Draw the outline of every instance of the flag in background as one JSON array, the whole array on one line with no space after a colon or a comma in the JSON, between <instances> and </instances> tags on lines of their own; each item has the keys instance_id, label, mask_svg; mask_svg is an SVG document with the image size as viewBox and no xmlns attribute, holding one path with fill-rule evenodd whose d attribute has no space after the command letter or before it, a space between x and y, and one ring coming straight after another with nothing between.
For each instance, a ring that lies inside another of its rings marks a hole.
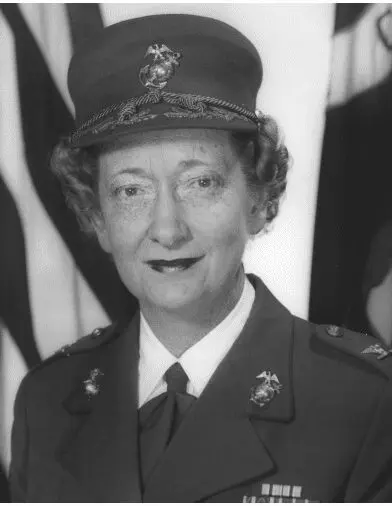
<instances>
[{"instance_id":1,"label":"flag in background","mask_svg":"<svg viewBox=\"0 0 392 506\"><path fill-rule=\"evenodd\" d=\"M372 240L379 229L392 218L392 161L391 157L392 131L392 12L389 4L337 4L332 54L330 90L321 163L314 240L309 319L317 323L328 323L343 324L352 329L365 332L369 331L365 315L362 291L364 283L364 272Z\"/></svg>"},{"instance_id":2,"label":"flag in background","mask_svg":"<svg viewBox=\"0 0 392 506\"><path fill-rule=\"evenodd\" d=\"M72 129L72 105L66 86L66 72L73 49L92 33L103 26L98 4L3 4L0 8L0 64L2 77L0 91L0 238L0 461L2 465L0 473L0 500L7 500L5 471L10 459L9 436L12 420L12 405L19 382L28 369L63 345L93 330L95 326L128 316L136 305L119 280L113 264L94 241L86 239L80 230L75 218L65 205L59 185L48 169L48 160L52 149L60 137Z\"/></svg>"},{"instance_id":3,"label":"flag in background","mask_svg":"<svg viewBox=\"0 0 392 506\"><path fill-rule=\"evenodd\" d=\"M112 263L96 244L80 232L74 216L66 207L57 182L48 169L48 157L59 136L68 133L72 126L72 106L66 87L66 71L73 49L103 24L107 24L135 16L167 12L167 4L5 4L0 7L0 61L2 72L0 92L0 196L2 244L0 251L0 456L5 470L9 462L9 437L12 420L12 407L17 387L26 370L63 345L114 319L120 319L134 310L134 303L119 281ZM272 233L253 242L252 271L261 275L262 267L270 266L270 288L280 287L278 293L306 313L308 285L304 278L310 263L310 243L312 237L314 190L316 186L325 106L325 95L333 8L316 6L263 6L223 4L172 4L170 11L179 11L216 17L232 24L249 35L267 59L268 75L263 92L266 108L277 112L277 118L285 126L288 142L296 163L289 177L289 192Z\"/></svg>"}]
</instances>

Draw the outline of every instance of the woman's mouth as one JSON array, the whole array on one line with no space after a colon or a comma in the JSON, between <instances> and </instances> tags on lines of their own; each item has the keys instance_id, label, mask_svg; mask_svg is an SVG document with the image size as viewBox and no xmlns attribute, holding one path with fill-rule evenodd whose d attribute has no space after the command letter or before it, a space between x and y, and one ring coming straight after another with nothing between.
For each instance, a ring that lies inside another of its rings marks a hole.
<instances>
[{"instance_id":1,"label":"woman's mouth","mask_svg":"<svg viewBox=\"0 0 392 506\"><path fill-rule=\"evenodd\" d=\"M159 259L155 260L150 260L146 262L152 269L158 272L165 273L185 271L194 265L204 257L202 256L199 257L181 258L170 260Z\"/></svg>"}]
</instances>

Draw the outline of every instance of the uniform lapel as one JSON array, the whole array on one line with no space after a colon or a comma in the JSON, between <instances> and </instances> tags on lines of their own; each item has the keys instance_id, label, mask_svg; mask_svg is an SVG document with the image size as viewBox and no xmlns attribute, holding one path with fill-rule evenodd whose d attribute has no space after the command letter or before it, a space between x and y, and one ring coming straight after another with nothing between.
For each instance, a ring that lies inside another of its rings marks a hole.
<instances>
[{"instance_id":1,"label":"uniform lapel","mask_svg":"<svg viewBox=\"0 0 392 506\"><path fill-rule=\"evenodd\" d=\"M87 377L90 370L97 368L104 374L99 378L100 392L89 400L83 389L83 381L80 381L78 386L65 401L64 405L69 414L74 429L71 435L58 451L58 458L63 466L74 476L92 502L140 502L137 427L137 393L139 317L135 316L128 328L120 334L120 336L91 355L90 363L85 376ZM70 501L70 497L62 497L61 500ZM67 496L67 489L63 494Z\"/></svg>"},{"instance_id":2,"label":"uniform lapel","mask_svg":"<svg viewBox=\"0 0 392 506\"><path fill-rule=\"evenodd\" d=\"M266 475L274 470L274 461L263 441L262 424L258 423L257 434L253 426L253 419L287 422L293 417L293 404L291 380L291 367L293 319L289 312L276 300L259 279L249 276L256 289L256 299L246 326L236 342L213 376L202 395L194 405L147 483L144 495L144 502L195 502L249 480ZM283 386L282 391L263 409L250 401L250 389L260 381L255 377L264 371L275 373Z\"/></svg>"}]
</instances>

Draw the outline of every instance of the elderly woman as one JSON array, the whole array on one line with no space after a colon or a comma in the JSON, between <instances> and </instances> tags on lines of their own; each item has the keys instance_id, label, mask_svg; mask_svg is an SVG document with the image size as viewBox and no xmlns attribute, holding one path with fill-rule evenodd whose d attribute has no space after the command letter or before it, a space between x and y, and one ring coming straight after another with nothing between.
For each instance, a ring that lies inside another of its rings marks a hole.
<instances>
[{"instance_id":1,"label":"elderly woman","mask_svg":"<svg viewBox=\"0 0 392 506\"><path fill-rule=\"evenodd\" d=\"M67 199L85 229L96 236L103 249L111 255L124 284L138 300L140 309L127 326L114 325L97 331L51 357L27 375L20 388L15 405L11 477L13 500L35 502L256 502L382 501L392 499L392 474L389 470L392 454L392 394L388 353L372 338L331 326L317 327L295 317L276 300L258 277L245 274L241 259L248 240L268 226L278 212L280 198L285 189L289 157L273 119L255 112L256 95L262 79L262 65L256 49L240 32L222 22L197 16L167 15L135 19L110 26L73 56L69 72L69 88L76 107L76 130L54 150L53 167L63 183Z\"/></svg>"}]
</instances>

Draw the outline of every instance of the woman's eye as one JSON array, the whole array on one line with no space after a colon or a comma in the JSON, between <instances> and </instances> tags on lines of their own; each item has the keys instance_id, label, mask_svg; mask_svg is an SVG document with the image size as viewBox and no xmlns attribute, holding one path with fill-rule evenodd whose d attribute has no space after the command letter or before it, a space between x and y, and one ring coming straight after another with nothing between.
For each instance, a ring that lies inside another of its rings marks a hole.
<instances>
[{"instance_id":1,"label":"woman's eye","mask_svg":"<svg viewBox=\"0 0 392 506\"><path fill-rule=\"evenodd\" d=\"M202 188L209 188L212 184L212 179L208 177L204 177L197 180L198 185Z\"/></svg>"},{"instance_id":2,"label":"woman's eye","mask_svg":"<svg viewBox=\"0 0 392 506\"><path fill-rule=\"evenodd\" d=\"M127 187L123 189L123 193L128 197L133 197L137 196L140 192L140 188L136 187Z\"/></svg>"},{"instance_id":3,"label":"woman's eye","mask_svg":"<svg viewBox=\"0 0 392 506\"><path fill-rule=\"evenodd\" d=\"M144 185L128 185L126 186L122 186L116 189L114 193L118 197L125 199L130 199L138 197L142 197L150 193L150 189L148 186Z\"/></svg>"},{"instance_id":4,"label":"woman's eye","mask_svg":"<svg viewBox=\"0 0 392 506\"><path fill-rule=\"evenodd\" d=\"M221 177L217 175L201 175L199 176L186 179L179 183L177 187L177 193L180 199L195 199L216 198L220 191L224 187L224 183Z\"/></svg>"},{"instance_id":5,"label":"woman's eye","mask_svg":"<svg viewBox=\"0 0 392 506\"><path fill-rule=\"evenodd\" d=\"M220 182L221 182L218 177L208 176L203 176L195 179L191 181L189 186L192 188L199 190L213 190L220 186Z\"/></svg>"}]
</instances>

